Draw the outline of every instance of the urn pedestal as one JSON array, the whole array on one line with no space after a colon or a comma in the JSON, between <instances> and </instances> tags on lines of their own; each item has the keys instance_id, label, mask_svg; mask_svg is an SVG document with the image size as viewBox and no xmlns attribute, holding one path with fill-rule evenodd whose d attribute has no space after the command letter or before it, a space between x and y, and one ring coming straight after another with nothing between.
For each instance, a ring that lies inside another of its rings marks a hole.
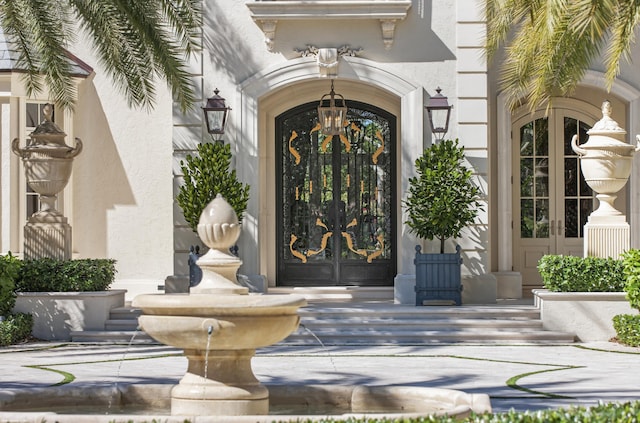
<instances>
[{"instance_id":1,"label":"urn pedestal","mask_svg":"<svg viewBox=\"0 0 640 423\"><path fill-rule=\"evenodd\" d=\"M25 148L19 148L19 139L12 140L12 149L14 153L21 157L25 168L26 181L29 187L39 195L40 209L29 218L24 230L24 259L35 259L45 257L64 260L70 260L72 239L71 228L66 219L55 207L57 196L67 184L71 174L73 158L82 151L82 143L77 137L75 147L71 147L65 144L64 139L66 134L57 127L51 120L51 107L47 105L43 109L44 120L30 135L30 139Z\"/></svg>"},{"instance_id":2,"label":"urn pedestal","mask_svg":"<svg viewBox=\"0 0 640 423\"><path fill-rule=\"evenodd\" d=\"M630 248L630 227L624 214L615 208L614 203L618 193L626 184L631 172L633 155L639 148L629 144L625 140L626 131L619 127L618 123L611 118L611 104L606 100L602 106L603 117L587 133L589 137L588 141L580 147L577 143L579 137L575 134L572 140L573 150L580 156L582 172L588 185L597 193L596 198L600 201L597 209L591 213L584 228L584 257L590 256L605 258L618 258L620 254ZM640 146L640 135L637 142Z\"/></svg>"}]
</instances>

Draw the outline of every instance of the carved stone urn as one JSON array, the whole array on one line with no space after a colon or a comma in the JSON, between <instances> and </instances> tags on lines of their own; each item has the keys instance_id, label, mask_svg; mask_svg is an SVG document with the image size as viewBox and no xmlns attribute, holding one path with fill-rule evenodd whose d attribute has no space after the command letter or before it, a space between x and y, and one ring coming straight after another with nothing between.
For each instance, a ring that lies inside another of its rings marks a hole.
<instances>
[{"instance_id":1,"label":"carved stone urn","mask_svg":"<svg viewBox=\"0 0 640 423\"><path fill-rule=\"evenodd\" d=\"M48 104L43 107L44 120L31 134L25 148L19 148L19 139L14 139L11 146L14 153L21 157L25 168L26 182L31 189L39 194L40 204L40 209L30 217L25 228L25 247L24 256L29 259L47 257L61 259L71 259L71 228L66 219L55 207L57 196L67 184L71 175L73 160L82 150L82 142L77 137L75 147L66 146L64 139L66 135L51 119L52 107Z\"/></svg>"},{"instance_id":2,"label":"carved stone urn","mask_svg":"<svg viewBox=\"0 0 640 423\"><path fill-rule=\"evenodd\" d=\"M631 145L625 141L626 131L620 127L616 121L611 118L612 108L609 101L604 101L602 105L602 119L595 124L587 133L589 137L587 143L578 146L578 135L574 135L572 139L572 149L580 156L582 172L588 185L597 193L596 197L599 201L599 207L592 212L585 227L585 256L612 257L616 258L622 252L629 248L629 226L623 213L615 208L614 203L618 193L626 184L631 172L632 162L634 153L640 149L640 134L637 138L638 146Z\"/></svg>"}]
</instances>

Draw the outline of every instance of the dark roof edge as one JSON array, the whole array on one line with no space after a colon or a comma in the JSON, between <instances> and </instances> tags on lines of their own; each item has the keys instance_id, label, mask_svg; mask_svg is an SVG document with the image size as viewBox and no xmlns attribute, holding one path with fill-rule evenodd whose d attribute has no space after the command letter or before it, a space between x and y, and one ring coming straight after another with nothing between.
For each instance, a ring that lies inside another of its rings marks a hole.
<instances>
[{"instance_id":1,"label":"dark roof edge","mask_svg":"<svg viewBox=\"0 0 640 423\"><path fill-rule=\"evenodd\" d=\"M65 50L65 52L68 58L72 61L76 63L79 68L86 72L86 75L80 74L72 74L72 76L83 77L85 78L92 74L94 70L92 67L67 50Z\"/></svg>"}]
</instances>

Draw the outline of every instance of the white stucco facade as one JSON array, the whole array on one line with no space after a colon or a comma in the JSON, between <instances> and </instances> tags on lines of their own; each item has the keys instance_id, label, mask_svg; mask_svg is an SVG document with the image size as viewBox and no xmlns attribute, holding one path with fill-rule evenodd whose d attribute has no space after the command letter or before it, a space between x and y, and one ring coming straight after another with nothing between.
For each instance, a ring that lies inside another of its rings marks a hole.
<instances>
[{"instance_id":1,"label":"white stucco facade","mask_svg":"<svg viewBox=\"0 0 640 423\"><path fill-rule=\"evenodd\" d=\"M462 245L465 279L498 280L498 295L515 296L523 283L518 264L519 238L514 237L514 205L521 201L513 189L513 179L518 177L512 135L523 114L508 111L497 84L496 66L487 66L482 49L485 29L480 0L437 0L332 2L340 13L317 9L319 2L221 0L203 3L202 50L191 59L190 68L202 105L217 87L231 109L224 141L231 144L239 179L251 186L250 200L239 245L243 262L241 273L266 276L269 286L278 286L276 250L277 213L275 198L275 117L301 104L317 101L329 90L330 80L323 78L315 56L300 56L307 47L358 49L356 56L340 56L334 88L347 99L375 105L397 118L396 193L396 272L400 276L413 274L414 245L419 242L404 225L402 202L417 158L432 141L424 105L439 86L453 108L447 138L459 138L483 195L484 209L460 239L448 241ZM169 91L161 82L157 86L157 104L152 111L130 109L122 95L116 91L85 39L70 50L95 70L92 75L79 83L77 111L64 117L63 127L70 140L77 136L84 141L84 151L74 162L73 176L63 195L64 211L73 228L73 257L107 257L117 259L117 286L134 292L155 292L168 276L183 277L188 274L187 257L189 246L197 242L174 199L182 182L180 161L201 142L209 142L199 106L183 115L171 100ZM9 153L8 140L27 136L19 117L22 103L30 100L17 88L19 81L4 79L2 94L0 237L2 251L22 252L21 230L25 220L24 183L20 161ZM614 117L632 136L640 132L640 72L632 65L622 65L620 77L609 94L604 88L601 65L595 63L576 95L562 103L569 116L574 110L589 121L605 98L613 99ZM632 247L640 246L637 227L640 217L640 167L636 162L630 182L618 199L631 225ZM422 246L427 251L436 251L428 242ZM640 48L635 48L633 57L640 57Z\"/></svg>"}]
</instances>

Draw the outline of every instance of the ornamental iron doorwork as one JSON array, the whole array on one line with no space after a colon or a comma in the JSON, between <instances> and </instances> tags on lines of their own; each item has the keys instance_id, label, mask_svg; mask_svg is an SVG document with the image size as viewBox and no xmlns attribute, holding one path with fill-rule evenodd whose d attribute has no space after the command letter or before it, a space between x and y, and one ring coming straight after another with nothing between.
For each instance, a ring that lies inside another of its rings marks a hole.
<instances>
[{"instance_id":1,"label":"ornamental iron doorwork","mask_svg":"<svg viewBox=\"0 0 640 423\"><path fill-rule=\"evenodd\" d=\"M347 118L339 135L326 135L321 132L315 103L309 103L288 111L276 119L276 134L278 154L277 172L277 211L278 285L392 285L395 274L394 238L395 218L395 142L396 122L394 116L376 107L362 103L348 102Z\"/></svg>"}]
</instances>

